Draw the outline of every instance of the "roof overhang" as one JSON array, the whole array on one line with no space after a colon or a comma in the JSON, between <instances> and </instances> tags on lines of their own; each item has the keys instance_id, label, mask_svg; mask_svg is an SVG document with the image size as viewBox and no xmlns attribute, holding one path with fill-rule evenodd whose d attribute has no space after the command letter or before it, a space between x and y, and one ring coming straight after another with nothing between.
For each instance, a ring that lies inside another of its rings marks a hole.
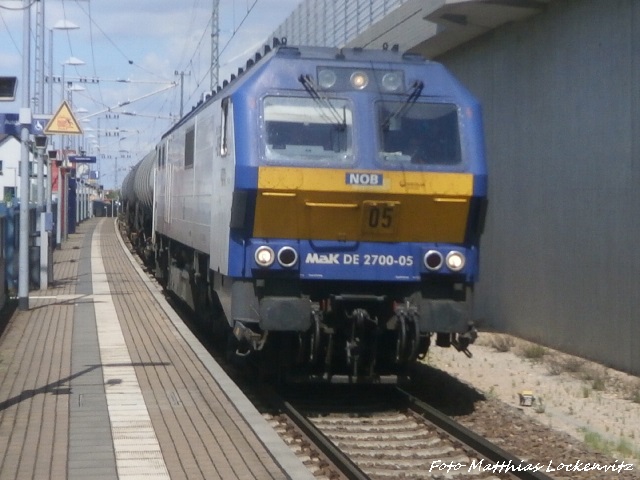
<instances>
[{"instance_id":1,"label":"roof overhang","mask_svg":"<svg viewBox=\"0 0 640 480\"><path fill-rule=\"evenodd\" d=\"M509 23L521 21L544 10L548 4L550 0L447 0L445 4L424 16L423 20L437 24L436 33L419 44L409 49L413 52L420 53L428 58L434 58L454 48L501 26Z\"/></svg>"},{"instance_id":2,"label":"roof overhang","mask_svg":"<svg viewBox=\"0 0 640 480\"><path fill-rule=\"evenodd\" d=\"M544 10L551 0L408 0L348 43L346 47L381 48L385 43L390 47L397 43L400 50L421 54L427 58L434 58L460 45L503 25L523 20Z\"/></svg>"}]
</instances>

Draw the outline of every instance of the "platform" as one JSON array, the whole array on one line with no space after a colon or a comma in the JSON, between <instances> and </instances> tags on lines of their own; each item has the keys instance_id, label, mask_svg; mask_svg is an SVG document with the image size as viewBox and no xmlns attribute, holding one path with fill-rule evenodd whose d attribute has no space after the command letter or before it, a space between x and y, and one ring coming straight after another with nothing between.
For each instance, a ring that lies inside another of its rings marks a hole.
<instances>
[{"instance_id":1,"label":"platform","mask_svg":"<svg viewBox=\"0 0 640 480\"><path fill-rule=\"evenodd\" d=\"M309 479L314 478L210 356L167 304L158 286L143 271L121 241L112 218L94 218L82 223L54 255L54 280L49 289L30 292L29 310L14 311L0 339L0 478L23 479L257 479Z\"/></svg>"}]
</instances>

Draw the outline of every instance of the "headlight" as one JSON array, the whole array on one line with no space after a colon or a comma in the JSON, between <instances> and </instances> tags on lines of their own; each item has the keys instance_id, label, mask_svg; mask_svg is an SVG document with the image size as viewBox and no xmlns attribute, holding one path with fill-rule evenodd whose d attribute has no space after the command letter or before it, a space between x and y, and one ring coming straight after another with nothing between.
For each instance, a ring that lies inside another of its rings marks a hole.
<instances>
[{"instance_id":1,"label":"headlight","mask_svg":"<svg viewBox=\"0 0 640 480\"><path fill-rule=\"evenodd\" d=\"M275 258L275 254L272 248L267 246L261 246L256 251L254 257L257 264L261 267L267 268L273 264Z\"/></svg>"},{"instance_id":2,"label":"headlight","mask_svg":"<svg viewBox=\"0 0 640 480\"><path fill-rule=\"evenodd\" d=\"M440 269L443 264L443 257L441 253L435 250L429 250L424 256L424 264L427 269L431 271L435 271Z\"/></svg>"},{"instance_id":3,"label":"headlight","mask_svg":"<svg viewBox=\"0 0 640 480\"><path fill-rule=\"evenodd\" d=\"M367 75L365 72L357 71L352 74L350 78L351 84L355 89L361 90L367 87L369 80Z\"/></svg>"},{"instance_id":4,"label":"headlight","mask_svg":"<svg viewBox=\"0 0 640 480\"><path fill-rule=\"evenodd\" d=\"M397 72L390 72L383 75L381 82L382 88L386 91L391 92L395 92L399 90L402 86L402 75Z\"/></svg>"},{"instance_id":5,"label":"headlight","mask_svg":"<svg viewBox=\"0 0 640 480\"><path fill-rule=\"evenodd\" d=\"M333 70L329 70L325 69L318 72L318 82L319 86L323 89L328 89L334 86L336 82L337 78L336 74Z\"/></svg>"},{"instance_id":6,"label":"headlight","mask_svg":"<svg viewBox=\"0 0 640 480\"><path fill-rule=\"evenodd\" d=\"M288 246L286 246L281 248L278 252L278 261L282 267L288 268L293 266L297 263L298 257L296 250Z\"/></svg>"},{"instance_id":7,"label":"headlight","mask_svg":"<svg viewBox=\"0 0 640 480\"><path fill-rule=\"evenodd\" d=\"M465 265L465 257L463 253L456 251L452 251L447 254L446 261L447 267L451 270L455 272L461 271Z\"/></svg>"}]
</instances>

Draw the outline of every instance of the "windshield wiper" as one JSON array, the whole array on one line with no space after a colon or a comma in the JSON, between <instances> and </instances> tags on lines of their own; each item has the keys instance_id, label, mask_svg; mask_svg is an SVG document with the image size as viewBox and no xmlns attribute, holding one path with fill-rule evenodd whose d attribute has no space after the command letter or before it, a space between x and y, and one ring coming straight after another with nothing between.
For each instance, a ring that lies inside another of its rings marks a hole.
<instances>
[{"instance_id":1,"label":"windshield wiper","mask_svg":"<svg viewBox=\"0 0 640 480\"><path fill-rule=\"evenodd\" d=\"M391 121L404 115L409 108L414 104L421 94L425 84L421 81L417 81L413 83L412 89L404 103L394 112L389 115L382 123L381 126L384 131L388 130L391 123Z\"/></svg>"},{"instance_id":2,"label":"windshield wiper","mask_svg":"<svg viewBox=\"0 0 640 480\"><path fill-rule=\"evenodd\" d=\"M334 123L338 129L342 131L346 130L346 108L343 109L342 118L340 113L327 97L324 97L317 89L312 79L309 75L300 75L299 79L298 79L305 89L321 108L319 113L330 123ZM325 108L331 113L332 118L327 115Z\"/></svg>"}]
</instances>

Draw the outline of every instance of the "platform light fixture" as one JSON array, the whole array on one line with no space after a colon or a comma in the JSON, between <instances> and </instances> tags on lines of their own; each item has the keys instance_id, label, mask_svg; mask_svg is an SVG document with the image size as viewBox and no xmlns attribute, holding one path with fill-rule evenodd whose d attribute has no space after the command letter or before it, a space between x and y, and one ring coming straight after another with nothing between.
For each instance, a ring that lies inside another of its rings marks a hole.
<instances>
[{"instance_id":1,"label":"platform light fixture","mask_svg":"<svg viewBox=\"0 0 640 480\"><path fill-rule=\"evenodd\" d=\"M0 101L4 101L11 102L15 100L15 97L17 85L17 77L7 76L0 76Z\"/></svg>"}]
</instances>

